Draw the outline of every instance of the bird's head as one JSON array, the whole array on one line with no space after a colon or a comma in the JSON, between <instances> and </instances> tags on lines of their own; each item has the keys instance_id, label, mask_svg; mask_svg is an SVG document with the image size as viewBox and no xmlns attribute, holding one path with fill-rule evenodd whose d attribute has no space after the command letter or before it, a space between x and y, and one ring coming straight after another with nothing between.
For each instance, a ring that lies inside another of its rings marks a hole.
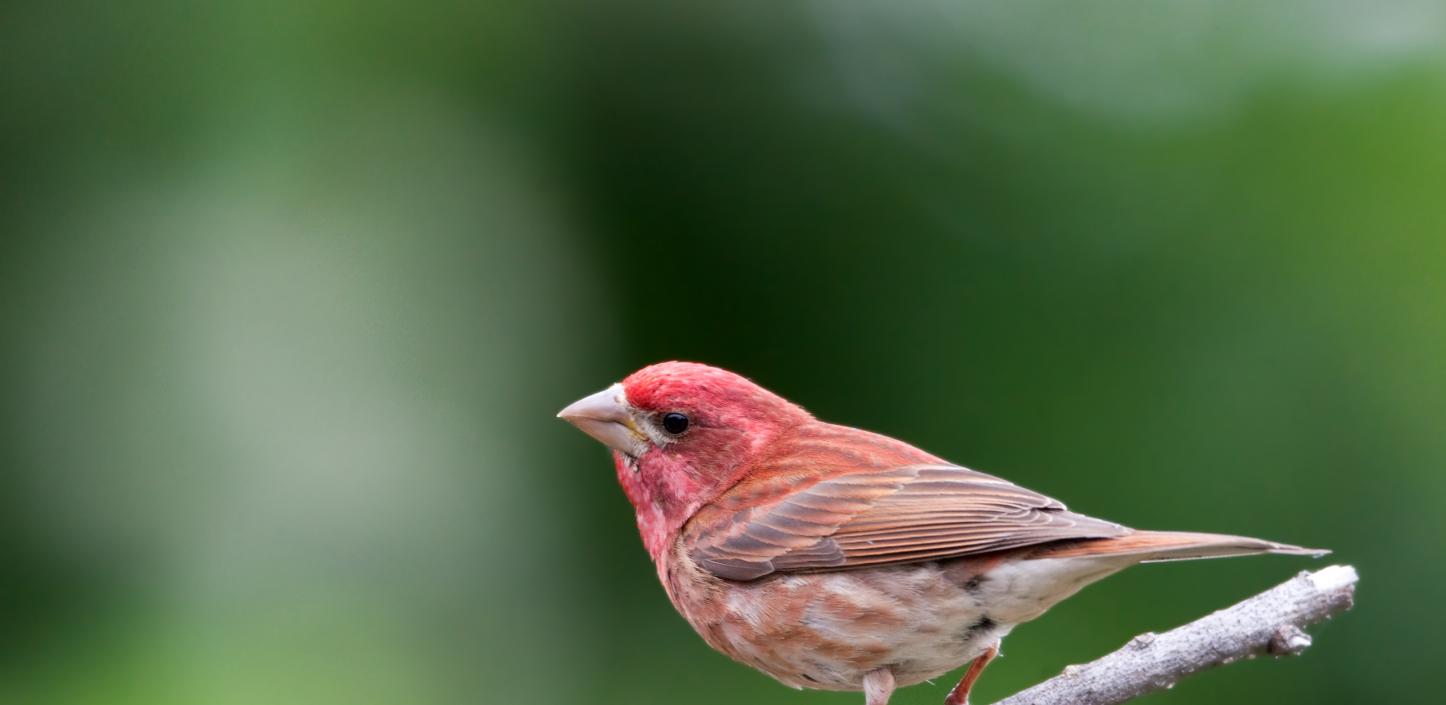
<instances>
[{"instance_id":1,"label":"bird's head","mask_svg":"<svg viewBox=\"0 0 1446 705\"><path fill-rule=\"evenodd\" d=\"M806 411L737 374L699 363L665 362L643 368L614 385L569 405L557 415L612 449L619 482L635 508L645 544L655 560L671 536L704 504L714 499L748 473L750 464L781 432L812 419Z\"/></svg>"}]
</instances>

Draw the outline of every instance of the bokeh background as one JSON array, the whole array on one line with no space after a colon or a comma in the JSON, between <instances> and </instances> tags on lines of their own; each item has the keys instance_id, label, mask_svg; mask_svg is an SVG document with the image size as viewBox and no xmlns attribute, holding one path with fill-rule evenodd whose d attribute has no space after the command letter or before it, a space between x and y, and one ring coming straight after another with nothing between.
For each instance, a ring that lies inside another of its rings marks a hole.
<instances>
[{"instance_id":1,"label":"bokeh background","mask_svg":"<svg viewBox=\"0 0 1446 705\"><path fill-rule=\"evenodd\" d=\"M80 2L7 4L0 42L0 702L62 704L861 703L858 694L794 693L707 650L665 601L602 448L552 416L564 404L652 361L689 358L735 368L829 419L880 431L1067 500L1075 509L1142 527L1228 531L1333 548L1364 575L1357 610L1316 630L1317 644L1301 660L1244 663L1193 679L1146 702L1430 702L1438 689L1446 522L1446 4L1438 0L682 3ZM976 692L985 703L1112 649L1139 631L1168 628L1324 563L1273 557L1138 568L1092 588L1014 633ZM939 703L950 683L901 690L897 703Z\"/></svg>"}]
</instances>

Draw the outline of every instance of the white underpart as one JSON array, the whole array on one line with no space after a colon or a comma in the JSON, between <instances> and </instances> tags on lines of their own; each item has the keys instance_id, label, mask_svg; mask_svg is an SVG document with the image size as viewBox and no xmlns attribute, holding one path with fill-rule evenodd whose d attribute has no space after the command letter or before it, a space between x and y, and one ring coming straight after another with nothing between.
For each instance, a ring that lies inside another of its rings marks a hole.
<instances>
[{"instance_id":1,"label":"white underpart","mask_svg":"<svg viewBox=\"0 0 1446 705\"><path fill-rule=\"evenodd\" d=\"M756 599L748 593L740 591L730 594L727 599L727 607L729 611L746 622L752 627L756 628L760 626L766 605L763 601Z\"/></svg>"},{"instance_id":2,"label":"white underpart","mask_svg":"<svg viewBox=\"0 0 1446 705\"><path fill-rule=\"evenodd\" d=\"M1095 556L1052 558L1005 562L989 573L989 578L980 585L981 600L990 607L990 616L994 621L1013 625L1032 620L1056 603L1072 595L1085 586L1131 565L1133 561L1126 559L1111 560Z\"/></svg>"}]
</instances>

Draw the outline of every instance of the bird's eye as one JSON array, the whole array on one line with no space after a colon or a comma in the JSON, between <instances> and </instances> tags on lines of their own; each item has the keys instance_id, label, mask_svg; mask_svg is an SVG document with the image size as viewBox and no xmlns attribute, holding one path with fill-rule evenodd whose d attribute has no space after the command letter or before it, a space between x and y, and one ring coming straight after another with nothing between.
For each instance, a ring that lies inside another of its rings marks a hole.
<instances>
[{"instance_id":1,"label":"bird's eye","mask_svg":"<svg viewBox=\"0 0 1446 705\"><path fill-rule=\"evenodd\" d=\"M666 413L662 418L662 426L668 433L676 435L682 433L687 430L690 422L688 417L682 413L674 412Z\"/></svg>"}]
</instances>

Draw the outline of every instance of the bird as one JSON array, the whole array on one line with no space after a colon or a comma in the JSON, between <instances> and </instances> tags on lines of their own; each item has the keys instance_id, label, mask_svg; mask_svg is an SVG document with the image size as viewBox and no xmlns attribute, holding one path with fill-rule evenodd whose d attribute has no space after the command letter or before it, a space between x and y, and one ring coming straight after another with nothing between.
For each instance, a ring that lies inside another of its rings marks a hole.
<instances>
[{"instance_id":1,"label":"bird","mask_svg":"<svg viewBox=\"0 0 1446 705\"><path fill-rule=\"evenodd\" d=\"M886 705L896 688L918 684L970 664L944 703L966 705L972 688L1010 631L1094 582L1138 563L1270 553L1320 556L1326 551L1225 534L1139 530L1070 511L1060 501L997 477L949 462L892 437L818 420L803 408L733 372L700 363L671 361L650 365L566 407L557 415L611 449L617 480L632 506L642 542L672 605L710 647L795 689L862 691L867 705Z\"/></svg>"}]
</instances>

